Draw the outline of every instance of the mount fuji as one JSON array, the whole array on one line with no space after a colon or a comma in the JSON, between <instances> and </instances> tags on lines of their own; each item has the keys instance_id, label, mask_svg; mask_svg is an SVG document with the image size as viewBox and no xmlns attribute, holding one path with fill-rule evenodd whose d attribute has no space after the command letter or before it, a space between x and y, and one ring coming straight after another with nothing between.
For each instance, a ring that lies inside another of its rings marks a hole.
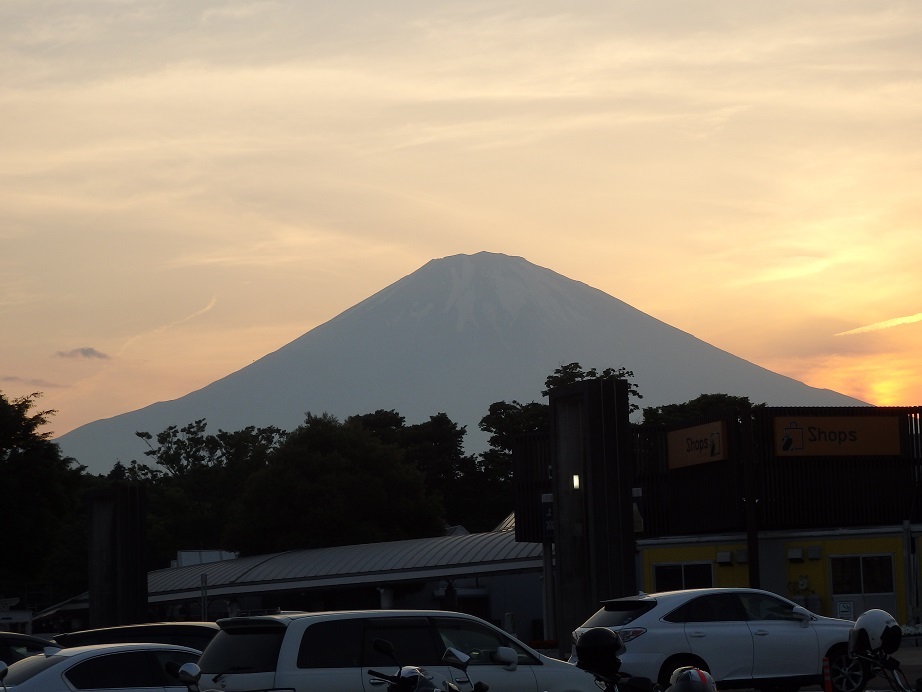
<instances>
[{"instance_id":1,"label":"mount fuji","mask_svg":"<svg viewBox=\"0 0 922 692\"><path fill-rule=\"evenodd\" d=\"M599 290L513 256L483 252L436 259L286 345L247 366L185 396L87 424L55 439L64 454L76 458L91 473L107 473L117 461L142 460L146 445L133 434L141 429L155 434L169 427L205 418L210 432L274 425L290 431L303 422L306 412L344 417L381 410L395 410L413 425L441 412L467 429L466 444L469 453L486 449L486 437L477 426L493 401L540 401L545 378L561 365L577 361L585 368L624 368L633 371L643 407L685 402L705 392L747 396L756 404L809 406L853 406L865 403L833 391L815 388L748 362L652 317Z\"/></svg>"}]
</instances>

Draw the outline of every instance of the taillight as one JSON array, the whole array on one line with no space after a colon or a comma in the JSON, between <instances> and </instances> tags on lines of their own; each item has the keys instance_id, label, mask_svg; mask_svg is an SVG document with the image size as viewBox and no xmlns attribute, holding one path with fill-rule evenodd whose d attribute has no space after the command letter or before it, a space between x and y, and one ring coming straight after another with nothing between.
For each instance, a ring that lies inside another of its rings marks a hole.
<instances>
[{"instance_id":1,"label":"taillight","mask_svg":"<svg viewBox=\"0 0 922 692\"><path fill-rule=\"evenodd\" d=\"M621 636L622 641L626 643L638 637L646 632L646 628L623 628L617 632Z\"/></svg>"}]
</instances>

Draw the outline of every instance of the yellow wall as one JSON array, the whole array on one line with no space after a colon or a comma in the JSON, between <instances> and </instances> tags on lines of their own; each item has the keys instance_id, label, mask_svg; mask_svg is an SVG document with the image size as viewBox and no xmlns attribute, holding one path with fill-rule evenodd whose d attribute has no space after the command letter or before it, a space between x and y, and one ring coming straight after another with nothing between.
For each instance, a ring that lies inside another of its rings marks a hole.
<instances>
[{"instance_id":1,"label":"yellow wall","mask_svg":"<svg viewBox=\"0 0 922 692\"><path fill-rule=\"evenodd\" d=\"M784 542L784 555L789 549L802 548L805 557L804 561L786 561L787 592L779 595L790 597L814 594L820 597L826 614L831 614L832 602L829 561L830 556L853 555L888 554L893 555L894 587L898 612L891 613L902 623L910 623L910 617L906 583L902 533L895 532L888 535L800 538ZM639 547L642 570L641 589L649 594L656 590L653 580L654 565L696 562L712 562L715 587L745 587L749 585L748 563L717 564L718 553L746 551L746 542L733 543L678 543ZM820 559L807 559L808 547L820 547ZM802 578L806 579L806 589L802 589Z\"/></svg>"},{"instance_id":2,"label":"yellow wall","mask_svg":"<svg viewBox=\"0 0 922 692\"><path fill-rule=\"evenodd\" d=\"M744 587L749 585L748 564L717 565L716 561L719 552L746 550L746 543L731 543L709 544L695 543L697 544L677 544L645 548L641 550L643 570L643 591L650 593L655 591L653 565L667 563L672 564L694 562L712 562L714 566L713 570L715 587Z\"/></svg>"}]
</instances>

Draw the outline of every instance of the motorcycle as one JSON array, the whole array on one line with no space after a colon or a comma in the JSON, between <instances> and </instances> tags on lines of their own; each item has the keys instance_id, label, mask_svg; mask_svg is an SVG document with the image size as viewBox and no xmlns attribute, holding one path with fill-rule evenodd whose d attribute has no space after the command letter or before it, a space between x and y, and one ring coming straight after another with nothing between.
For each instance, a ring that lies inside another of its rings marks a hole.
<instances>
[{"instance_id":1,"label":"motorcycle","mask_svg":"<svg viewBox=\"0 0 922 692\"><path fill-rule=\"evenodd\" d=\"M662 692L663 688L659 685L652 682L649 678L626 675L620 671L621 663L619 656L626 650L619 634L606 627L595 627L585 631L577 641L575 649L577 667L592 674L604 692Z\"/></svg>"},{"instance_id":2,"label":"motorcycle","mask_svg":"<svg viewBox=\"0 0 922 692\"><path fill-rule=\"evenodd\" d=\"M387 692L423 692L439 690L443 692L460 692L460 688L453 682L436 675L419 666L402 666L396 658L393 645L389 641L382 639L375 639L373 643L375 650L390 657L397 666L397 672L391 675L372 669L368 669L368 675L388 683ZM472 682L467 670L471 657L456 648L448 648L442 656L442 662L451 667L461 671L468 677L468 681ZM473 692L488 692L489 687L485 682L472 683Z\"/></svg>"},{"instance_id":3,"label":"motorcycle","mask_svg":"<svg viewBox=\"0 0 922 692\"><path fill-rule=\"evenodd\" d=\"M864 665L867 680L877 677L883 678L893 692L922 692L922 679L917 680L914 687L910 685L901 667L900 661L892 656L898 649L902 636L902 629L893 617L883 610L872 609L859 616L849 634L849 654Z\"/></svg>"}]
</instances>

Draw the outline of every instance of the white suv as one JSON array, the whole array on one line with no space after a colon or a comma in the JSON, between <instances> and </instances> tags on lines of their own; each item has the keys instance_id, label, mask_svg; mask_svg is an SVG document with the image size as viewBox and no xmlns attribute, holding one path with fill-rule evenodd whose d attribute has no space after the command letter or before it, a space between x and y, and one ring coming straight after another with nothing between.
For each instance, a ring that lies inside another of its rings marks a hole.
<instances>
[{"instance_id":1,"label":"white suv","mask_svg":"<svg viewBox=\"0 0 922 692\"><path fill-rule=\"evenodd\" d=\"M476 617L454 612L405 610L378 610L271 615L218 620L220 629L199 660L201 689L215 687L228 691L283 689L295 692L330 692L381 691L381 681L368 676L369 668L389 672L395 670L394 660L372 646L376 638L390 642L400 665L417 665L455 682L464 691L470 692L473 683L484 682L493 690L508 692L600 692L592 675L564 661L542 655L500 629ZM466 674L446 665L441 658L450 646L472 657ZM498 647L509 647L517 653L517 662L505 663L495 657Z\"/></svg>"},{"instance_id":2,"label":"white suv","mask_svg":"<svg viewBox=\"0 0 922 692\"><path fill-rule=\"evenodd\" d=\"M834 692L862 692L867 682L868 672L860 661L848 656L848 642L852 621L819 616L794 603L767 591L745 588L707 588L648 594L610 600L573 633L574 644L582 632L591 627L608 627L620 634L627 650L620 657L622 674L647 677L666 686L671 673L678 667L690 665L709 671L720 688L763 688L791 692L799 687L823 683L824 659L828 660Z\"/></svg>"}]
</instances>

